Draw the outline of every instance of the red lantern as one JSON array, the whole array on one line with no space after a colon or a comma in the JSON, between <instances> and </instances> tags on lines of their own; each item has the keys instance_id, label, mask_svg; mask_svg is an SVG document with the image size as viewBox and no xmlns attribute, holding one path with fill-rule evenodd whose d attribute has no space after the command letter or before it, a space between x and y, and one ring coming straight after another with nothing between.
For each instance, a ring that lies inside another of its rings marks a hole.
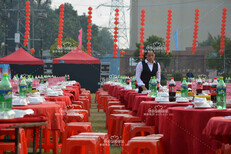
<instances>
[{"instance_id":1,"label":"red lantern","mask_svg":"<svg viewBox=\"0 0 231 154\"><path fill-rule=\"evenodd\" d=\"M119 40L115 39L112 41L116 42Z\"/></svg>"},{"instance_id":2,"label":"red lantern","mask_svg":"<svg viewBox=\"0 0 231 154\"><path fill-rule=\"evenodd\" d=\"M90 24L86 27L89 29L93 28L92 27Z\"/></svg>"},{"instance_id":3,"label":"red lantern","mask_svg":"<svg viewBox=\"0 0 231 154\"><path fill-rule=\"evenodd\" d=\"M26 13L26 16L30 16L30 13Z\"/></svg>"},{"instance_id":4,"label":"red lantern","mask_svg":"<svg viewBox=\"0 0 231 154\"><path fill-rule=\"evenodd\" d=\"M139 50L140 52L144 52L142 51L145 49L141 48Z\"/></svg>"},{"instance_id":5,"label":"red lantern","mask_svg":"<svg viewBox=\"0 0 231 154\"><path fill-rule=\"evenodd\" d=\"M35 49L33 48L32 49L31 47L30 52L32 55L35 51Z\"/></svg>"},{"instance_id":6,"label":"red lantern","mask_svg":"<svg viewBox=\"0 0 231 154\"><path fill-rule=\"evenodd\" d=\"M92 19L91 21L89 18L88 23L92 23Z\"/></svg>"},{"instance_id":7,"label":"red lantern","mask_svg":"<svg viewBox=\"0 0 231 154\"><path fill-rule=\"evenodd\" d=\"M26 1L25 3L26 5L30 5L30 1Z\"/></svg>"},{"instance_id":8,"label":"red lantern","mask_svg":"<svg viewBox=\"0 0 231 154\"><path fill-rule=\"evenodd\" d=\"M145 10L141 10L141 13L144 14L145 14L146 11Z\"/></svg>"},{"instance_id":9,"label":"red lantern","mask_svg":"<svg viewBox=\"0 0 231 154\"><path fill-rule=\"evenodd\" d=\"M93 17L90 15L89 14L88 19L91 19Z\"/></svg>"},{"instance_id":10,"label":"red lantern","mask_svg":"<svg viewBox=\"0 0 231 154\"><path fill-rule=\"evenodd\" d=\"M113 58L116 59L117 57L117 55L113 55Z\"/></svg>"},{"instance_id":11,"label":"red lantern","mask_svg":"<svg viewBox=\"0 0 231 154\"><path fill-rule=\"evenodd\" d=\"M92 30L91 29L87 29L87 32L90 33L91 33Z\"/></svg>"},{"instance_id":12,"label":"red lantern","mask_svg":"<svg viewBox=\"0 0 231 154\"><path fill-rule=\"evenodd\" d=\"M91 11L92 9L92 7L90 7L87 9Z\"/></svg>"},{"instance_id":13,"label":"red lantern","mask_svg":"<svg viewBox=\"0 0 231 154\"><path fill-rule=\"evenodd\" d=\"M120 54L122 57L125 53L125 51L123 50L122 51L121 49Z\"/></svg>"},{"instance_id":14,"label":"red lantern","mask_svg":"<svg viewBox=\"0 0 231 154\"><path fill-rule=\"evenodd\" d=\"M87 37L87 40L91 40L91 37Z\"/></svg>"}]
</instances>

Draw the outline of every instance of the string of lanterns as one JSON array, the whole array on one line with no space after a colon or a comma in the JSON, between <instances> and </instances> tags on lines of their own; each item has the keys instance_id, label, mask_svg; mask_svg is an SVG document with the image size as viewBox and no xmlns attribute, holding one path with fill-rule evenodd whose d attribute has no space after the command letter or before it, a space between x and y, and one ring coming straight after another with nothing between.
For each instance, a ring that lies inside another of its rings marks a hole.
<instances>
[{"instance_id":1,"label":"string of lanterns","mask_svg":"<svg viewBox=\"0 0 231 154\"><path fill-rule=\"evenodd\" d=\"M194 29L194 34L193 39L194 37L192 45L192 53L195 53L196 52L196 48L198 35L199 25L198 26L199 22L199 14L200 10L199 9L195 9L195 17L194 24L195 22Z\"/></svg>"},{"instance_id":2,"label":"string of lanterns","mask_svg":"<svg viewBox=\"0 0 231 154\"><path fill-rule=\"evenodd\" d=\"M60 6L60 14L59 19L60 17L59 22L59 29L58 34L59 32L58 37L58 48L62 48L62 40L63 36L62 33L63 35L63 30L64 16L64 6L62 3Z\"/></svg>"},{"instance_id":3,"label":"string of lanterns","mask_svg":"<svg viewBox=\"0 0 231 154\"><path fill-rule=\"evenodd\" d=\"M145 10L141 10L141 25L140 32L141 30L140 35L140 44L139 48L140 46L139 51L139 55L140 61L143 57L144 53L143 54L144 47L143 42L144 44L144 33L145 27L144 29L145 21Z\"/></svg>"},{"instance_id":4,"label":"string of lanterns","mask_svg":"<svg viewBox=\"0 0 231 154\"><path fill-rule=\"evenodd\" d=\"M119 17L119 9L115 9L115 13L116 11L115 16L115 20L114 25L115 23L114 32L114 38L113 42L114 40L113 48L114 46L113 51L113 58L116 59L117 57L118 44L117 46L118 38L118 27L119 21L118 23Z\"/></svg>"},{"instance_id":5,"label":"string of lanterns","mask_svg":"<svg viewBox=\"0 0 231 154\"><path fill-rule=\"evenodd\" d=\"M170 41L171 35L170 37L171 33L171 29L172 17L172 11L170 8L168 11L168 18L167 25L166 40L166 52L165 50L166 54L169 54L170 50Z\"/></svg>"},{"instance_id":6,"label":"string of lanterns","mask_svg":"<svg viewBox=\"0 0 231 154\"><path fill-rule=\"evenodd\" d=\"M30 28L30 1L27 1L25 2L26 6L26 13L25 28L24 43L23 42L24 46L26 46L28 45L29 34Z\"/></svg>"},{"instance_id":7,"label":"string of lanterns","mask_svg":"<svg viewBox=\"0 0 231 154\"><path fill-rule=\"evenodd\" d=\"M225 29L226 25L226 16L227 12L226 14L227 8L223 8L222 22L221 27L221 36L220 45L220 49L219 53L221 57L224 53L225 47L225 31L226 27Z\"/></svg>"},{"instance_id":8,"label":"string of lanterns","mask_svg":"<svg viewBox=\"0 0 231 154\"><path fill-rule=\"evenodd\" d=\"M92 26L91 22L92 24L92 19L91 21L92 17L92 8L90 7L87 9L89 10L88 13L88 24L87 29L88 27L87 32L88 32L87 35L87 41L88 39L87 46L87 52L91 57L91 41L90 43L91 39L91 33L92 29L91 31Z\"/></svg>"}]
</instances>

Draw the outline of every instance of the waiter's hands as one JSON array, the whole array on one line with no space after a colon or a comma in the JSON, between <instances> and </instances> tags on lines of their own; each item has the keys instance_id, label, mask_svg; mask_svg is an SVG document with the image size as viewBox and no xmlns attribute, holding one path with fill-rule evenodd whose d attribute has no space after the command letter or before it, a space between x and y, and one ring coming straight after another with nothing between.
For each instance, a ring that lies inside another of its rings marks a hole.
<instances>
[{"instance_id":1,"label":"waiter's hands","mask_svg":"<svg viewBox=\"0 0 231 154\"><path fill-rule=\"evenodd\" d=\"M143 84L141 87L143 90L144 91L148 90Z\"/></svg>"}]
</instances>

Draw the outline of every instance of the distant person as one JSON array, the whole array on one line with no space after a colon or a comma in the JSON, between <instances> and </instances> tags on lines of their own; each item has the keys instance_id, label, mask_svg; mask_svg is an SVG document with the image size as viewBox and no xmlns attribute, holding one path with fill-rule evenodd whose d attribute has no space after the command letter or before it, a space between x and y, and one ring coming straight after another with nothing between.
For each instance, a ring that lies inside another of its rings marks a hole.
<instances>
[{"instance_id":1,"label":"distant person","mask_svg":"<svg viewBox=\"0 0 231 154\"><path fill-rule=\"evenodd\" d=\"M160 65L159 63L155 61L155 53L154 49L150 48L149 48L144 51L144 57L142 61L137 64L136 71L136 78L137 84L139 88L139 91L137 92L141 93L141 92L149 89L149 81L152 76L157 76L160 83L161 76L161 72Z\"/></svg>"},{"instance_id":2,"label":"distant person","mask_svg":"<svg viewBox=\"0 0 231 154\"><path fill-rule=\"evenodd\" d=\"M188 72L187 72L186 76L187 80L189 78L193 78L194 76L192 72L190 71Z\"/></svg>"}]
</instances>

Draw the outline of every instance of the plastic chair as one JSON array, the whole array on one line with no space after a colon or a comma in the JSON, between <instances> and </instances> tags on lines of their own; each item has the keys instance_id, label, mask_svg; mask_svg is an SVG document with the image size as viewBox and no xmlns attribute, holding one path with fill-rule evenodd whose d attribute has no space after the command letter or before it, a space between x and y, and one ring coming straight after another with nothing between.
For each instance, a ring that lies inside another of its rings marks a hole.
<instances>
[{"instance_id":1,"label":"plastic chair","mask_svg":"<svg viewBox=\"0 0 231 154\"><path fill-rule=\"evenodd\" d=\"M72 123L67 123L67 124L65 128L65 132L64 132L62 140L64 141L71 136L76 135L82 132L92 132L92 126L90 122L70 122Z\"/></svg>"},{"instance_id":2,"label":"plastic chair","mask_svg":"<svg viewBox=\"0 0 231 154\"><path fill-rule=\"evenodd\" d=\"M70 113L70 115L74 114L72 115L77 114L82 114L83 116L83 121L81 122L89 122L88 110L78 109L70 109L72 110L68 110L67 113Z\"/></svg>"},{"instance_id":3,"label":"plastic chair","mask_svg":"<svg viewBox=\"0 0 231 154\"><path fill-rule=\"evenodd\" d=\"M106 114L106 129L108 128L109 118L110 120L110 115L113 110L120 109L120 110L125 109L125 105L111 105L113 106L109 106L107 111Z\"/></svg>"},{"instance_id":4,"label":"plastic chair","mask_svg":"<svg viewBox=\"0 0 231 154\"><path fill-rule=\"evenodd\" d=\"M65 141L64 146L62 149L62 154L71 154L75 153L80 154L84 154L88 153L95 154L100 154L100 140L98 136L86 137L81 136L77 137L69 138Z\"/></svg>"},{"instance_id":5,"label":"plastic chair","mask_svg":"<svg viewBox=\"0 0 231 154\"><path fill-rule=\"evenodd\" d=\"M23 128L20 128L19 131L19 153L22 154L27 154L27 145L26 141L25 132ZM0 142L0 154L4 153L8 151L16 152L15 151L15 143L13 142L8 143L6 142ZM0 132L0 138L3 139L7 135L11 137L10 139L15 139L15 129L1 129Z\"/></svg>"},{"instance_id":6,"label":"plastic chair","mask_svg":"<svg viewBox=\"0 0 231 154\"><path fill-rule=\"evenodd\" d=\"M110 150L109 141L108 134L106 133L95 133L92 132L88 133L80 133L76 136L78 137L79 136L89 137L87 136L96 136L100 137L100 154L110 154ZM72 137L76 137L75 134L74 136L70 136Z\"/></svg>"},{"instance_id":7,"label":"plastic chair","mask_svg":"<svg viewBox=\"0 0 231 154\"><path fill-rule=\"evenodd\" d=\"M123 131L122 140L123 138L122 149L124 148L124 147L130 139L136 136L146 136L152 134L154 134L154 126L146 126L145 123L124 123Z\"/></svg>"},{"instance_id":8,"label":"plastic chair","mask_svg":"<svg viewBox=\"0 0 231 154\"><path fill-rule=\"evenodd\" d=\"M145 154L164 154L163 143L163 135L161 134L154 134L143 137L135 137L128 141L128 142L125 146L122 152L124 154L128 154L133 153L140 154L141 152Z\"/></svg>"}]
</instances>

